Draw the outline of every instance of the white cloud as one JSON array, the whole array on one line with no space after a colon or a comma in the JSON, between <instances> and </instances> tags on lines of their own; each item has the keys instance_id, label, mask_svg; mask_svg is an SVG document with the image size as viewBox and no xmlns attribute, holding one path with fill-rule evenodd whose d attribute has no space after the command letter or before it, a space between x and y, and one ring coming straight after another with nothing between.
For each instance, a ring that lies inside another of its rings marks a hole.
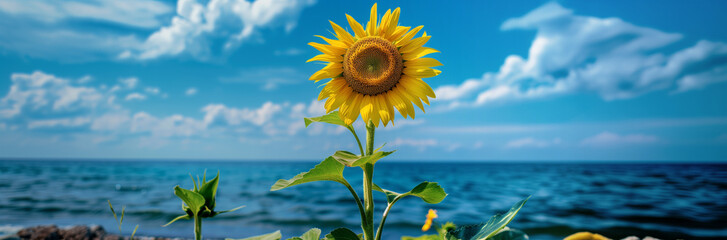
<instances>
[{"instance_id":1,"label":"white cloud","mask_svg":"<svg viewBox=\"0 0 727 240\"><path fill-rule=\"evenodd\" d=\"M137 0L125 1L60 1L44 0L36 1L8 0L0 2L0 36L0 48L16 52L21 55L67 62L78 62L114 58L126 49L139 47L142 43L136 36L137 30L144 30L158 27L162 17L172 9L162 2ZM95 28L79 28L77 23L87 23L103 22L119 26L119 28L109 27L107 31L99 31Z\"/></svg>"},{"instance_id":2,"label":"white cloud","mask_svg":"<svg viewBox=\"0 0 727 240\"><path fill-rule=\"evenodd\" d=\"M158 118L145 112L140 112L133 115L131 122L131 132L139 133L140 132L146 132L151 133L152 136L157 137L169 137L180 136L187 137L201 134L206 128L206 124L202 121L180 115L174 115L162 118Z\"/></svg>"},{"instance_id":3,"label":"white cloud","mask_svg":"<svg viewBox=\"0 0 727 240\"><path fill-rule=\"evenodd\" d=\"M160 94L161 92L159 88L157 87L146 87L144 90L147 94L156 95Z\"/></svg>"},{"instance_id":4,"label":"white cloud","mask_svg":"<svg viewBox=\"0 0 727 240\"><path fill-rule=\"evenodd\" d=\"M76 117L74 118L61 118L57 119L39 120L33 120L28 123L28 129L45 128L68 127L78 127L86 125L90 123L91 119L87 117Z\"/></svg>"},{"instance_id":5,"label":"white cloud","mask_svg":"<svg viewBox=\"0 0 727 240\"><path fill-rule=\"evenodd\" d=\"M185 91L185 95L188 96L193 96L197 94L198 93L198 89L196 88L189 88Z\"/></svg>"},{"instance_id":6,"label":"white cloud","mask_svg":"<svg viewBox=\"0 0 727 240\"><path fill-rule=\"evenodd\" d=\"M127 89L134 89L137 85L139 81L138 78L134 77L128 77L130 78L125 78L119 79L119 82Z\"/></svg>"},{"instance_id":7,"label":"white cloud","mask_svg":"<svg viewBox=\"0 0 727 240\"><path fill-rule=\"evenodd\" d=\"M606 100L611 100L632 98L651 91L670 89L683 91L700 88L715 82L727 81L727 63L723 60L727 55L727 44L700 40L696 45L668 54L675 42L681 39L682 35L634 25L617 18L600 18L576 15L556 3L549 3L532 11L524 16L507 20L500 28L504 30L523 29L536 31L536 36L531 45L527 59L514 55L508 56L498 72L488 72L478 79L469 79L458 85L445 85L435 89L439 99L448 101L446 108L482 105L504 100L537 98L581 92L595 92Z\"/></svg>"},{"instance_id":8,"label":"white cloud","mask_svg":"<svg viewBox=\"0 0 727 240\"><path fill-rule=\"evenodd\" d=\"M250 38L258 29L282 26L289 32L296 26L299 13L305 7L313 4L314 0L259 0L252 2L241 0L210 0L206 4L193 0L180 0L177 5L177 15L173 17L170 25L161 28L149 36L143 44L137 49L131 49L120 57L128 57L140 59L153 59L166 56L174 56L186 53L196 58L205 59L218 52L227 52L234 49L242 42ZM210 49L209 42L217 40L225 42L221 49Z\"/></svg>"},{"instance_id":9,"label":"white cloud","mask_svg":"<svg viewBox=\"0 0 727 240\"><path fill-rule=\"evenodd\" d=\"M559 138L555 138L551 140L544 140L538 139L531 137L525 137L527 138L522 138L513 140L508 142L505 146L505 148L525 148L530 147L541 148L548 147L553 145L557 145L561 143L561 139Z\"/></svg>"},{"instance_id":10,"label":"white cloud","mask_svg":"<svg viewBox=\"0 0 727 240\"><path fill-rule=\"evenodd\" d=\"M204 122L208 125L218 123L224 123L230 125L238 125L244 122L248 122L258 126L261 126L270 120L272 116L282 109L281 105L270 102L266 102L259 109L253 109L243 108L241 109L228 107L222 104L210 104L204 107L202 111L205 113Z\"/></svg>"},{"instance_id":11,"label":"white cloud","mask_svg":"<svg viewBox=\"0 0 727 240\"><path fill-rule=\"evenodd\" d=\"M75 85L72 81L38 71L31 74L15 73L11 75L12 84L9 91L6 96L0 99L0 118L13 118L21 115L28 116L45 116L45 117L66 115L81 112L88 112L102 105L108 105L106 101L106 94L101 92L97 89L89 87Z\"/></svg>"},{"instance_id":12,"label":"white cloud","mask_svg":"<svg viewBox=\"0 0 727 240\"><path fill-rule=\"evenodd\" d=\"M138 93L135 92L133 93L128 94L125 98L126 101L132 101L136 100L141 101L146 99L147 97L145 95Z\"/></svg>"},{"instance_id":13,"label":"white cloud","mask_svg":"<svg viewBox=\"0 0 727 240\"><path fill-rule=\"evenodd\" d=\"M69 0L65 1L41 0L30 1L18 0L5 0L0 2L0 11L11 15L22 16L30 18L47 23L54 23L65 20L72 19L88 19L102 21L143 28L152 28L157 27L161 24L159 20L159 15L168 13L172 9L162 2L141 0L109 1L73 1Z\"/></svg>"},{"instance_id":14,"label":"white cloud","mask_svg":"<svg viewBox=\"0 0 727 240\"><path fill-rule=\"evenodd\" d=\"M602 132L602 133L586 138L581 141L581 145L588 146L602 147L618 145L631 144L643 144L654 143L660 140L658 137L650 135L638 134L621 135L609 132Z\"/></svg>"}]
</instances>

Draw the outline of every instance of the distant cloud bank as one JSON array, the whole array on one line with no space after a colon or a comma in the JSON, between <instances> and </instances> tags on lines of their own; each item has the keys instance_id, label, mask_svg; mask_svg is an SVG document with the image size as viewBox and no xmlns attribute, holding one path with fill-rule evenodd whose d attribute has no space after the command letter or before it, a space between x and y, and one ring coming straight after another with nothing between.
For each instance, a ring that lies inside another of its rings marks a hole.
<instances>
[{"instance_id":1,"label":"distant cloud bank","mask_svg":"<svg viewBox=\"0 0 727 240\"><path fill-rule=\"evenodd\" d=\"M538 8L521 17L509 19L501 25L501 30L533 30L537 32L526 59L517 55L508 56L498 72L487 72L479 79L469 79L460 84L441 86L435 90L439 100L444 100L447 109L470 106L480 106L494 102L523 99L532 99L583 92L594 92L606 100L612 100L632 98L652 91L665 90L676 93L703 88L714 83L727 81L727 43L702 40L691 46L671 52L674 44L682 39L682 35L634 25L618 18L600 18L578 15L556 3L549 3Z\"/></svg>"}]
</instances>

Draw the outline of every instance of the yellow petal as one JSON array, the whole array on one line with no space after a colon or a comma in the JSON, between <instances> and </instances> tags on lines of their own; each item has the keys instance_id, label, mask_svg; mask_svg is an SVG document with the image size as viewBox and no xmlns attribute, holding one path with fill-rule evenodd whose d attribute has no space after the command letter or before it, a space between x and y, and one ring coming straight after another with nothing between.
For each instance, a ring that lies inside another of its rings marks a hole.
<instances>
[{"instance_id":1,"label":"yellow petal","mask_svg":"<svg viewBox=\"0 0 727 240\"><path fill-rule=\"evenodd\" d=\"M424 27L422 26L418 26L405 34L396 44L397 47L401 47L409 43L412 38Z\"/></svg>"},{"instance_id":2,"label":"yellow petal","mask_svg":"<svg viewBox=\"0 0 727 240\"><path fill-rule=\"evenodd\" d=\"M419 97L416 96L409 92L411 91L402 84L399 84L400 90L399 90L402 96L406 97L408 100L416 105L424 112L424 107Z\"/></svg>"},{"instance_id":3,"label":"yellow petal","mask_svg":"<svg viewBox=\"0 0 727 240\"><path fill-rule=\"evenodd\" d=\"M412 28L408 27L397 26L395 30L389 38L388 36L388 40L393 42L400 38Z\"/></svg>"},{"instance_id":4,"label":"yellow petal","mask_svg":"<svg viewBox=\"0 0 727 240\"><path fill-rule=\"evenodd\" d=\"M400 84L396 87L391 90L396 93L395 96L399 98L406 106L405 110L407 111L408 115L409 116L413 119L415 116L415 110L413 107L412 102L405 93L403 93L402 89L403 89L400 85Z\"/></svg>"},{"instance_id":5,"label":"yellow petal","mask_svg":"<svg viewBox=\"0 0 727 240\"><path fill-rule=\"evenodd\" d=\"M399 52L402 53L407 53L412 51L418 48L423 46L431 37L432 36L423 36L412 40L407 44L401 47Z\"/></svg>"},{"instance_id":6,"label":"yellow petal","mask_svg":"<svg viewBox=\"0 0 727 240\"><path fill-rule=\"evenodd\" d=\"M321 52L326 54L333 55L344 55L346 51L346 48L323 44L314 42L310 42L309 45L312 46Z\"/></svg>"},{"instance_id":7,"label":"yellow petal","mask_svg":"<svg viewBox=\"0 0 727 240\"><path fill-rule=\"evenodd\" d=\"M361 94L356 94L355 98L354 98L352 106L349 107L349 110L345 119L344 120L345 123L349 125L351 124L358 118L361 100L362 99Z\"/></svg>"},{"instance_id":8,"label":"yellow petal","mask_svg":"<svg viewBox=\"0 0 727 240\"><path fill-rule=\"evenodd\" d=\"M411 60L415 59L420 58L431 53L438 53L439 51L435 49L426 47L421 47L414 50L404 54L402 54L402 59L407 60Z\"/></svg>"},{"instance_id":9,"label":"yellow petal","mask_svg":"<svg viewBox=\"0 0 727 240\"><path fill-rule=\"evenodd\" d=\"M369 95L365 95L362 100L361 102L360 111L362 119L364 122L368 122L374 110L374 107L371 100L371 96Z\"/></svg>"},{"instance_id":10,"label":"yellow petal","mask_svg":"<svg viewBox=\"0 0 727 240\"><path fill-rule=\"evenodd\" d=\"M407 67L422 67L426 68L433 67L442 66L442 63L441 63L437 60L433 58L419 58L410 60L404 62L404 66Z\"/></svg>"},{"instance_id":11,"label":"yellow petal","mask_svg":"<svg viewBox=\"0 0 727 240\"><path fill-rule=\"evenodd\" d=\"M385 38L389 38L395 31L397 27L400 13L400 8L396 8L392 13L390 17L388 22L387 27L385 30Z\"/></svg>"},{"instance_id":12,"label":"yellow petal","mask_svg":"<svg viewBox=\"0 0 727 240\"><path fill-rule=\"evenodd\" d=\"M345 43L350 45L353 44L354 41L353 36L352 36L344 29L332 21L329 21L335 32L338 38Z\"/></svg>"},{"instance_id":13,"label":"yellow petal","mask_svg":"<svg viewBox=\"0 0 727 240\"><path fill-rule=\"evenodd\" d=\"M343 60L343 56L334 56L326 54L320 54L306 61L307 62L315 61L334 62L342 62Z\"/></svg>"},{"instance_id":14,"label":"yellow petal","mask_svg":"<svg viewBox=\"0 0 727 240\"><path fill-rule=\"evenodd\" d=\"M344 87L328 99L329 101L326 102L324 106L328 113L342 106L343 103L349 98L352 93L352 89L346 85L344 85Z\"/></svg>"},{"instance_id":15,"label":"yellow petal","mask_svg":"<svg viewBox=\"0 0 727 240\"><path fill-rule=\"evenodd\" d=\"M344 48L348 48L350 45L351 44L347 44L339 40L335 40L327 38L323 36L317 35L314 36L321 38L329 44L333 46Z\"/></svg>"},{"instance_id":16,"label":"yellow petal","mask_svg":"<svg viewBox=\"0 0 727 240\"><path fill-rule=\"evenodd\" d=\"M356 37L361 38L366 37L367 35L366 31L364 29L361 24L357 22L354 18L347 14L346 15L347 19L349 24L354 32Z\"/></svg>"},{"instance_id":17,"label":"yellow petal","mask_svg":"<svg viewBox=\"0 0 727 240\"><path fill-rule=\"evenodd\" d=\"M385 31L388 27L389 19L391 16L391 11L392 10L388 9L383 16L380 24L377 31L379 35L385 38L386 38L386 33Z\"/></svg>"},{"instance_id":18,"label":"yellow petal","mask_svg":"<svg viewBox=\"0 0 727 240\"><path fill-rule=\"evenodd\" d=\"M386 127L391 120L392 122L393 116L392 116L394 113L392 108L390 112L389 110L390 106L387 102L385 97L381 94L377 95L379 106L379 114L384 125Z\"/></svg>"},{"instance_id":19,"label":"yellow petal","mask_svg":"<svg viewBox=\"0 0 727 240\"><path fill-rule=\"evenodd\" d=\"M397 96L396 97L396 93L391 92L387 94L383 94L386 96L387 100L388 103L392 104L392 106L396 107L396 108L403 117L406 118L407 116L406 104Z\"/></svg>"},{"instance_id":20,"label":"yellow petal","mask_svg":"<svg viewBox=\"0 0 727 240\"><path fill-rule=\"evenodd\" d=\"M341 90L343 87L347 86L347 83L344 78L335 78L328 82L324 88L321 92L322 93L325 91L329 92L329 97L330 95L334 96L338 94ZM325 99L319 96L319 100Z\"/></svg>"},{"instance_id":21,"label":"yellow petal","mask_svg":"<svg viewBox=\"0 0 727 240\"><path fill-rule=\"evenodd\" d=\"M378 100L376 97L372 97L374 98L371 98L371 104L373 105L373 109L370 120L374 123L377 128L378 126L381 118L379 114L379 107Z\"/></svg>"},{"instance_id":22,"label":"yellow petal","mask_svg":"<svg viewBox=\"0 0 727 240\"><path fill-rule=\"evenodd\" d=\"M377 35L376 28L377 30L377 5L375 2L371 9L370 18L370 19L367 25L367 29L369 36L373 36Z\"/></svg>"},{"instance_id":23,"label":"yellow petal","mask_svg":"<svg viewBox=\"0 0 727 240\"><path fill-rule=\"evenodd\" d=\"M408 76L418 78L427 78L437 76L441 71L429 68L419 68L413 67L411 68L405 68L403 69L403 73Z\"/></svg>"},{"instance_id":24,"label":"yellow petal","mask_svg":"<svg viewBox=\"0 0 727 240\"><path fill-rule=\"evenodd\" d=\"M335 63L331 63L327 64L327 66L313 74L309 79L309 80L313 80L317 82L317 81L328 78L333 78L339 76L343 71L342 64L337 62L333 62Z\"/></svg>"},{"instance_id":25,"label":"yellow petal","mask_svg":"<svg viewBox=\"0 0 727 240\"><path fill-rule=\"evenodd\" d=\"M402 77L401 81L400 79L400 84L405 88L410 95L417 97L422 100L429 106L429 102L427 97L428 95L428 91L426 90L430 90L430 88L419 83L424 83L422 82L416 82L413 78L409 77Z\"/></svg>"}]
</instances>

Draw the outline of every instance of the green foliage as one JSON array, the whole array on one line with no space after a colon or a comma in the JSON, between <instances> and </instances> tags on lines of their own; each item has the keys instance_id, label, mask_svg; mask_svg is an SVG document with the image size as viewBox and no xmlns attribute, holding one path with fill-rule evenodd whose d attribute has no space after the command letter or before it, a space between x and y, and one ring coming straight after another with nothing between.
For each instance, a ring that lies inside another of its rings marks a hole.
<instances>
[{"instance_id":1,"label":"green foliage","mask_svg":"<svg viewBox=\"0 0 727 240\"><path fill-rule=\"evenodd\" d=\"M292 186L304 183L318 181L334 181L348 185L347 181L343 177L343 173L344 165L339 162L332 157L328 157L322 162L307 172L301 173L290 179L286 180L280 179L271 187L270 191L277 191Z\"/></svg>"},{"instance_id":2,"label":"green foliage","mask_svg":"<svg viewBox=\"0 0 727 240\"><path fill-rule=\"evenodd\" d=\"M199 176L196 181L195 178L191 176L194 186L191 190L184 189L179 186L175 186L173 193L183 201L182 208L185 214L176 217L163 226L165 227L179 220L183 220L194 219L195 225L195 240L201 240L201 232L202 218L211 218L217 215L238 210L245 206L241 206L233 209L222 211L215 211L216 194L217 192L219 181L219 171L216 176L216 177L209 181L206 180L206 171L201 181L199 181Z\"/></svg>"},{"instance_id":3,"label":"green foliage","mask_svg":"<svg viewBox=\"0 0 727 240\"><path fill-rule=\"evenodd\" d=\"M240 239L225 238L227 240L278 240L282 239L281 233L278 229L278 231L271 233L256 236ZM288 240L320 240L321 230L317 228L313 228L308 231L299 237L294 237L286 239Z\"/></svg>"},{"instance_id":4,"label":"green foliage","mask_svg":"<svg viewBox=\"0 0 727 240\"><path fill-rule=\"evenodd\" d=\"M360 167L367 163L375 164L378 160L391 154L396 151L380 151L376 150L372 155L362 156L346 151L338 151L331 156L338 161L346 166L351 167Z\"/></svg>"},{"instance_id":5,"label":"green foliage","mask_svg":"<svg viewBox=\"0 0 727 240\"><path fill-rule=\"evenodd\" d=\"M320 240L321 230L317 228L313 228L311 229L299 237L302 240Z\"/></svg>"},{"instance_id":6,"label":"green foliage","mask_svg":"<svg viewBox=\"0 0 727 240\"><path fill-rule=\"evenodd\" d=\"M510 229L512 228L505 227L496 234L487 240L527 240L529 239L528 235L521 231L516 229Z\"/></svg>"},{"instance_id":7,"label":"green foliage","mask_svg":"<svg viewBox=\"0 0 727 240\"><path fill-rule=\"evenodd\" d=\"M337 228L325 236L325 240L359 240L362 238L349 229L345 228Z\"/></svg>"},{"instance_id":8,"label":"green foliage","mask_svg":"<svg viewBox=\"0 0 727 240\"><path fill-rule=\"evenodd\" d=\"M351 125L347 125L341 118L338 114L338 111L334 111L330 113L319 117L306 118L302 118L305 123L305 127L308 127L311 123L318 122L327 123L335 125L342 126L347 128Z\"/></svg>"},{"instance_id":9,"label":"green foliage","mask_svg":"<svg viewBox=\"0 0 727 240\"><path fill-rule=\"evenodd\" d=\"M122 226L124 218L125 212L125 206L122 206L121 217L119 218L116 213L116 212L111 203L110 200L107 200L109 207L114 217L118 224L119 233L121 236L122 232ZM136 232L138 229L139 225L137 224L134 229L130 237L131 240L133 240Z\"/></svg>"},{"instance_id":10,"label":"green foliage","mask_svg":"<svg viewBox=\"0 0 727 240\"><path fill-rule=\"evenodd\" d=\"M501 231L515 216L524 205L530 197L524 199L513 205L511 209L507 213L494 215L484 224L460 227L455 230L448 232L447 237L448 240L485 240L490 239ZM509 239L503 235L501 239Z\"/></svg>"},{"instance_id":11,"label":"green foliage","mask_svg":"<svg viewBox=\"0 0 727 240\"><path fill-rule=\"evenodd\" d=\"M315 122L319 122L332 124L342 126L347 128L351 126L346 124L345 123L340 117L338 111L334 111L330 113L322 116L310 118L304 118L305 125L306 127L310 125L311 123Z\"/></svg>"},{"instance_id":12,"label":"green foliage","mask_svg":"<svg viewBox=\"0 0 727 240\"><path fill-rule=\"evenodd\" d=\"M280 240L282 237L281 233L278 229L278 231L271 233L261 235L245 238L240 239L226 238L226 240Z\"/></svg>"},{"instance_id":13,"label":"green foliage","mask_svg":"<svg viewBox=\"0 0 727 240\"><path fill-rule=\"evenodd\" d=\"M373 185L373 190L379 191L385 193L387 197L387 202L392 203L397 200L407 196L415 196L420 198L427 203L434 204L441 202L447 195L443 188L436 182L422 182L411 190L407 192L402 194L395 192L389 190L383 189L377 185Z\"/></svg>"}]
</instances>

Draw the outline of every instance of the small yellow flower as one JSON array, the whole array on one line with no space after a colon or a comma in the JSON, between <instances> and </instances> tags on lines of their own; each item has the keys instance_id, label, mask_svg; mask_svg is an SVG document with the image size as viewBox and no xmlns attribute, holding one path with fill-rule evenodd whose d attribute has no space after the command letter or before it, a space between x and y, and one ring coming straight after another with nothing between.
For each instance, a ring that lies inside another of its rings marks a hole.
<instances>
[{"instance_id":1,"label":"small yellow flower","mask_svg":"<svg viewBox=\"0 0 727 240\"><path fill-rule=\"evenodd\" d=\"M588 232L578 232L567 237L563 240L610 240L610 239L602 235Z\"/></svg>"},{"instance_id":2,"label":"small yellow flower","mask_svg":"<svg viewBox=\"0 0 727 240\"><path fill-rule=\"evenodd\" d=\"M426 219L425 223L422 228L422 231L428 231L431 227L433 219L438 217L436 210L430 209L427 215L426 216L427 219Z\"/></svg>"}]
</instances>

